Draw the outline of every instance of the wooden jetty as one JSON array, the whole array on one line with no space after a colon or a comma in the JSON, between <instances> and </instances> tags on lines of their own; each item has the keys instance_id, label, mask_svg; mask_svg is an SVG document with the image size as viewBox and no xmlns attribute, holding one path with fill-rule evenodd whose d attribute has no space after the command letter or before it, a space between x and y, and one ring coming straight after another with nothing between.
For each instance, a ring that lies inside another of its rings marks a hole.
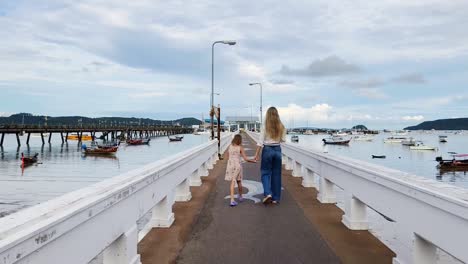
<instances>
[{"instance_id":1,"label":"wooden jetty","mask_svg":"<svg viewBox=\"0 0 468 264\"><path fill-rule=\"evenodd\" d=\"M189 127L173 126L105 126L101 125L63 126L43 126L21 125L2 125L0 128L0 147L3 146L4 140L6 134L16 134L17 145L21 147L20 135L27 134L26 144L29 145L31 134L36 133L41 135L42 144L45 144L46 137L44 134L48 133L48 143L51 143L52 134L59 134L63 143L68 142L68 135L73 133L78 135L78 142L81 142L82 133L89 133L94 139L97 132L101 133L105 139L116 139L120 136L126 137L124 138L169 136L170 135L192 133L193 129Z\"/></svg>"}]
</instances>

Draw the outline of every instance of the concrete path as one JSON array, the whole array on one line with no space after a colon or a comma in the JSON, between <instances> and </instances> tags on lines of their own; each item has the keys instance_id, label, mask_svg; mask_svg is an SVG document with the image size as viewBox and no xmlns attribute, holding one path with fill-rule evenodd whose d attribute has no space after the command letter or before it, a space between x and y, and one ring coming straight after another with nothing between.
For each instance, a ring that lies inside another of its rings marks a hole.
<instances>
[{"instance_id":1,"label":"concrete path","mask_svg":"<svg viewBox=\"0 0 468 264\"><path fill-rule=\"evenodd\" d=\"M143 264L161 263L269 263L390 263L394 254L367 231L349 231L340 223L342 212L333 205L322 205L315 200L315 192L301 187L298 178L291 177L289 171L283 170L283 190L281 204L267 206L247 200L235 207L229 207L229 199L224 199L229 193L229 183L223 179L227 161L223 160L218 162L208 177L204 178L203 186L191 188L193 199L186 203L176 203L174 209L176 221L170 229L155 229L138 245ZM250 185L250 190L243 190L249 194L260 185L260 163L244 163L244 178L246 185ZM256 148L254 142L243 133L244 145L248 156L253 156ZM262 199L261 193L257 198Z\"/></svg>"},{"instance_id":2,"label":"concrete path","mask_svg":"<svg viewBox=\"0 0 468 264\"><path fill-rule=\"evenodd\" d=\"M283 190L281 204L265 206L260 202L256 204L252 201L248 200L235 207L229 207L229 199L224 199L229 193L229 184L222 175L218 180L215 189L210 195L190 238L178 258L177 263L271 263L341 263L319 234L312 226L287 190ZM260 183L260 163L244 163L244 179ZM248 156L254 156L256 146L244 135L244 147ZM257 197L262 199L262 194Z\"/></svg>"}]
</instances>

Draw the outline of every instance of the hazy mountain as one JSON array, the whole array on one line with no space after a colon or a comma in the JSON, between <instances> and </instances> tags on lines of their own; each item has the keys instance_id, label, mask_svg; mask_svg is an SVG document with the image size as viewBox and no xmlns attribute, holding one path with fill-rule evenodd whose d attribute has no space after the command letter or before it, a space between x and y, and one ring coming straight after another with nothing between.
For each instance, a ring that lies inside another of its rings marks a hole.
<instances>
[{"instance_id":1,"label":"hazy mountain","mask_svg":"<svg viewBox=\"0 0 468 264\"><path fill-rule=\"evenodd\" d=\"M57 117L45 116L38 116L28 113L17 113L19 114L14 114L8 117L0 117L0 125L22 124L29 125L43 125L46 123L51 126L54 125L77 125L81 124L86 125L86 124L103 125L168 125L177 124L183 126L201 125L202 121L192 117L173 120L157 120L146 118L137 118L115 117L104 117L92 118L80 116L61 116Z\"/></svg>"},{"instance_id":2,"label":"hazy mountain","mask_svg":"<svg viewBox=\"0 0 468 264\"><path fill-rule=\"evenodd\" d=\"M468 118L455 118L453 119L441 119L433 121L426 121L414 126L410 126L405 128L405 130L429 130L433 129L438 130L468 130Z\"/></svg>"}]
</instances>

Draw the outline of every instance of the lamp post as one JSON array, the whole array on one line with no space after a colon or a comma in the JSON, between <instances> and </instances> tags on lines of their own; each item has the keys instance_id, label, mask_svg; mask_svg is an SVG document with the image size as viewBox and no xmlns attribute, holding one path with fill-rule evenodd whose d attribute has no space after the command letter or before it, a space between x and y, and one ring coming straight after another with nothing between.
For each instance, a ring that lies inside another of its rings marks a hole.
<instances>
[{"instance_id":1,"label":"lamp post","mask_svg":"<svg viewBox=\"0 0 468 264\"><path fill-rule=\"evenodd\" d=\"M249 83L250 86L257 85L261 86L260 87L260 131L261 131L263 123L262 106L262 84L260 83Z\"/></svg>"},{"instance_id":2,"label":"lamp post","mask_svg":"<svg viewBox=\"0 0 468 264\"><path fill-rule=\"evenodd\" d=\"M236 41L230 40L225 40L221 41L217 41L213 42L212 47L212 61L211 90L211 107L210 111L211 121L211 139L214 139L214 48L215 44L220 44L235 45L236 43Z\"/></svg>"}]
</instances>

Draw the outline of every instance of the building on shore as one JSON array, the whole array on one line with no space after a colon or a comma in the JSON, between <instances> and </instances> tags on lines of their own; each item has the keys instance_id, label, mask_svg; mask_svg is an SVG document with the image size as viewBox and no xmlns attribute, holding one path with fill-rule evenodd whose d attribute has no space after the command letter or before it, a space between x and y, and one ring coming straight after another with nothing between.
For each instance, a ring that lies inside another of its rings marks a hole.
<instances>
[{"instance_id":1,"label":"building on shore","mask_svg":"<svg viewBox=\"0 0 468 264\"><path fill-rule=\"evenodd\" d=\"M256 116L227 116L226 119L226 126L228 126L231 130L242 129L252 131L259 131L260 129L260 125L259 118Z\"/></svg>"}]
</instances>

